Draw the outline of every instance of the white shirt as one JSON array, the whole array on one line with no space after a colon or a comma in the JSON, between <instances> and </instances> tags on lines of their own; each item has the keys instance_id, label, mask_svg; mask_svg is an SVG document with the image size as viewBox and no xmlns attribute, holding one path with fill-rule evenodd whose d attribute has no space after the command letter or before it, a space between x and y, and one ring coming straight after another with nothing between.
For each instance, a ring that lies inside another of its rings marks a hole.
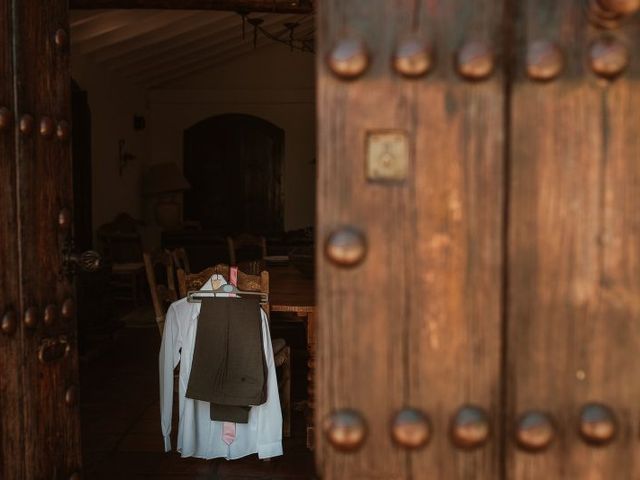
<instances>
[{"instance_id":1,"label":"white shirt","mask_svg":"<svg viewBox=\"0 0 640 480\"><path fill-rule=\"evenodd\" d=\"M170 306L166 318L159 357L161 424L164 439L165 451L171 450L170 434L173 402L174 369L180 362L179 387L179 424L177 442L177 449L183 457L195 457L207 459L223 457L229 460L257 453L260 459L282 455L282 418L274 360L267 316L261 309L264 351L268 368L267 387L267 402L263 405L251 407L248 424L236 423L236 438L229 446L222 440L223 422L210 420L210 403L191 399L185 396L193 358L200 303L189 303L185 298L175 302ZM223 277L215 275L202 287L210 290L211 280L226 283Z\"/></svg>"}]
</instances>

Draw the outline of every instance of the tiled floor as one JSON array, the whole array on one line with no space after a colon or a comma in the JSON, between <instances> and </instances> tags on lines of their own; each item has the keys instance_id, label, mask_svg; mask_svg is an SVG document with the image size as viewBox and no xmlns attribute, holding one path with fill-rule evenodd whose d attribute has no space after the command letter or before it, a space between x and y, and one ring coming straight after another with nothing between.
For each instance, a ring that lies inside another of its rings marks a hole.
<instances>
[{"instance_id":1,"label":"tiled floor","mask_svg":"<svg viewBox=\"0 0 640 480\"><path fill-rule=\"evenodd\" d=\"M84 467L86 478L91 479L231 479L236 480L247 479L292 480L313 479L313 455L305 447L305 420L299 412L294 417L292 438L286 440L284 445L285 455L269 462L259 461L255 455L237 461L188 459L181 458L175 453L163 453L159 421L157 356L160 338L154 325L149 328L126 328L120 331L115 340L102 349L101 354L81 364L82 399L81 404Z\"/></svg>"}]
</instances>

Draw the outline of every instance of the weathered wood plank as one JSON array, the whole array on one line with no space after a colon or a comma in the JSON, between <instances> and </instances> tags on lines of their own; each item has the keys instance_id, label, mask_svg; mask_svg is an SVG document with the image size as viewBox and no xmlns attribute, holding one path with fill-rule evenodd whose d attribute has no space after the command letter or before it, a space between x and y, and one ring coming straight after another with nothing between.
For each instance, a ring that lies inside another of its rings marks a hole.
<instances>
[{"instance_id":1,"label":"weathered wood plank","mask_svg":"<svg viewBox=\"0 0 640 480\"><path fill-rule=\"evenodd\" d=\"M22 374L25 383L23 399L25 443L24 452L27 479L54 478L67 478L80 467L79 416L77 406L65 405L65 391L77 383L76 320L63 319L59 308L72 294L72 287L61 278L61 237L57 217L62 207L72 207L71 141L58 139L55 132L48 136L40 135L40 120L47 115L56 125L62 121L70 122L70 81L69 48L65 41L61 48L56 45L56 32L62 28L68 33L67 1L61 0L46 0L41 2L15 2L16 76L20 80L16 86L17 111L21 115L29 113L37 119L31 135L18 135L17 151L18 179L20 190L19 214L22 303L24 309L35 307L39 311L36 328L25 329ZM66 358L46 365L38 360L38 351L44 339L57 339L65 334L72 350ZM48 305L57 305L57 318L49 325L44 325L43 313Z\"/></svg>"},{"instance_id":2,"label":"weathered wood plank","mask_svg":"<svg viewBox=\"0 0 640 480\"><path fill-rule=\"evenodd\" d=\"M295 2L288 0L70 0L70 8L75 9L172 9L185 10L189 9L204 10L217 10L286 13L308 14L313 12L312 2L303 0Z\"/></svg>"},{"instance_id":3,"label":"weathered wood plank","mask_svg":"<svg viewBox=\"0 0 640 480\"><path fill-rule=\"evenodd\" d=\"M24 439L21 399L21 380L20 369L22 354L22 331L20 327L20 304L18 250L17 200L14 131L14 124L12 120L4 128L0 127L0 177L2 184L0 191L0 321L7 313L15 315L11 332L0 332L0 479L20 480L24 478L24 464L22 453ZM14 86L12 45L12 0L0 0L0 108L5 108L14 116L13 90Z\"/></svg>"},{"instance_id":4,"label":"weathered wood plank","mask_svg":"<svg viewBox=\"0 0 640 480\"><path fill-rule=\"evenodd\" d=\"M213 33L224 28L236 19L236 14L229 12L209 12L205 15L201 12L196 12L195 18L186 18L178 22L172 22L170 26L159 31L153 31L130 39L126 41L110 45L93 52L93 57L98 62L106 62L116 70L122 66L135 64L145 58L159 54L165 49L171 48L196 38L204 39ZM72 32L72 39L75 44L75 39Z\"/></svg>"},{"instance_id":5,"label":"weathered wood plank","mask_svg":"<svg viewBox=\"0 0 640 480\"><path fill-rule=\"evenodd\" d=\"M412 474L417 479L429 470L438 478L497 478L499 470L501 404L500 389L502 272L504 108L504 89L500 66L489 80L474 84L458 79L452 69L441 69L431 88L424 87L417 99L419 136L417 156L423 163L416 171L416 206L417 210L415 258L415 284L413 310L418 312L410 334L413 369L411 373L412 397L432 415L436 436L425 454L416 454L412 460ZM502 2L458 1L455 6L441 4L439 16L428 15L428 28L438 32L438 58L447 58L466 41L485 41L498 58L502 52ZM486 446L472 452L462 451L452 446L448 433L452 416L463 404L474 404L486 410L490 418L492 437ZM466 18L460 18L458 11L474 12Z\"/></svg>"},{"instance_id":6,"label":"weathered wood plank","mask_svg":"<svg viewBox=\"0 0 640 480\"><path fill-rule=\"evenodd\" d=\"M243 49L248 53L254 49L252 41L239 41L239 25L235 22L227 22L225 26L209 38L194 40L166 51L163 55L157 55L144 62L140 62L134 66L128 67L124 73L136 81L147 82L157 79L162 81L166 78L177 78L187 75L198 67L205 68L207 62L212 62L212 60L236 49ZM266 16L266 20L263 25L267 30L280 27L285 21L294 21L295 17ZM258 47L264 46L269 40L261 40Z\"/></svg>"},{"instance_id":7,"label":"weathered wood plank","mask_svg":"<svg viewBox=\"0 0 640 480\"><path fill-rule=\"evenodd\" d=\"M406 239L403 228L404 210L407 188L394 186L368 185L364 177L364 143L367 128L404 128L410 120L410 113L399 92L401 80L390 75L388 70L391 51L390 39L394 35L397 11L391 1L334 0L321 2L318 29L318 116L320 120L318 142L318 270L317 274L318 296L316 400L316 456L319 473L326 480L346 478L399 479L406 475L406 454L392 446L389 430L390 415L405 405L406 317L397 314L407 311L404 276ZM326 66L325 59L333 45L346 31L358 33L365 38L373 55L373 64L365 76L352 82L336 79ZM322 432L323 422L334 409L354 408L361 413L368 425L368 439L356 455L339 453L328 444ZM333 266L325 259L323 248L326 239L332 230L345 223L363 230L367 237L368 249L367 258L361 266L348 270ZM393 291L403 292L392 296Z\"/></svg>"},{"instance_id":8,"label":"weathered wood plank","mask_svg":"<svg viewBox=\"0 0 640 480\"><path fill-rule=\"evenodd\" d=\"M143 16L133 17L130 11L117 12L123 14L123 18L120 24L106 21L106 27L95 26L91 32L81 37L72 33L74 55L93 55L102 49L136 39L146 34L152 34L164 29L170 29L172 25L187 19L193 20L200 13L192 11L153 11L146 12Z\"/></svg>"},{"instance_id":9,"label":"weathered wood plank","mask_svg":"<svg viewBox=\"0 0 640 480\"><path fill-rule=\"evenodd\" d=\"M503 56L503 3L490 0L437 1L437 8L422 2L420 30L433 33L438 63L433 75L416 87L416 95L412 100L415 111L413 129L417 139L413 190L404 227L407 238L406 287L409 291L411 319L407 343L410 356L408 401L428 413L432 419L434 439L424 451L409 455L411 478L472 479L494 479L500 476L502 313L504 138L504 80L500 63L488 79L476 82L460 79L449 59L467 42L485 42L497 60ZM488 412L491 434L487 444L470 452L452 445L449 433L452 419L458 409L471 403Z\"/></svg>"},{"instance_id":10,"label":"weathered wood plank","mask_svg":"<svg viewBox=\"0 0 640 480\"><path fill-rule=\"evenodd\" d=\"M333 409L352 408L362 413L369 426L369 436L358 454L343 454L330 447L321 429L316 434L318 469L325 479L359 478L376 479L424 478L498 478L499 458L502 233L503 186L503 80L499 71L483 83L460 80L453 70L453 53L466 40L501 41L502 2L457 0L436 2L336 0L319 4L318 105L319 116L318 249L318 391L316 422L320 426ZM411 145L410 178L400 184L368 183L365 178L365 132L378 129L401 129L408 133ZM414 30L431 35L437 50L436 70L424 79L406 80L393 72L390 65L395 45L404 34ZM466 403L478 404L490 413L494 435L488 445L474 452L455 451L449 439L449 422L456 409ZM367 41L371 54L371 68L362 78L348 82L335 78L324 63L330 47L346 32L358 33ZM332 266L323 255L324 242L332 229L347 223L365 231L369 250L365 262L351 271ZM434 438L424 449L409 453L391 443L390 422L395 412L407 407L419 408L431 417Z\"/></svg>"},{"instance_id":11,"label":"weathered wood plank","mask_svg":"<svg viewBox=\"0 0 640 480\"><path fill-rule=\"evenodd\" d=\"M640 59L632 47L640 42L640 29L636 21L613 33L632 48L630 69L620 78L610 82L598 78L591 72L587 58L591 41L605 34L589 26L580 3L569 0L529 0L522 3L517 58L524 58L527 43L540 39L553 39L566 51L567 67L561 77L549 83L533 83L525 77L520 59L513 89L509 237L508 377L510 381L508 415L511 420L528 409L546 410L555 419L557 430L555 442L543 453L529 455L509 443L507 478L634 479L640 477L640 446L638 442L640 383L640 254L640 141L637 134L640 123ZM597 448L585 444L578 435L579 411L587 402L601 402L612 408L618 417L619 431L613 444Z\"/></svg>"}]
</instances>

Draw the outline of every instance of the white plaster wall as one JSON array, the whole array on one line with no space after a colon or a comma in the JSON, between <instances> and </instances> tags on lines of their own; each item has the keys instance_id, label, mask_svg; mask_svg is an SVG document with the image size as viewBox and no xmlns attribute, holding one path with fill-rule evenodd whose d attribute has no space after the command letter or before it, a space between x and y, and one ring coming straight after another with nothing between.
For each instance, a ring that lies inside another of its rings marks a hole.
<instances>
[{"instance_id":1,"label":"white plaster wall","mask_svg":"<svg viewBox=\"0 0 640 480\"><path fill-rule=\"evenodd\" d=\"M148 149L149 130L134 131L133 118L136 113L148 117L145 91L135 86L99 65L82 56L72 56L72 76L83 90L87 90L92 122L92 209L94 230L101 225L112 220L119 212L126 212L136 218L143 218L140 176L144 167L149 162ZM125 139L127 151L137 157L124 170L120 176L118 165L118 139Z\"/></svg>"},{"instance_id":2,"label":"white plaster wall","mask_svg":"<svg viewBox=\"0 0 640 480\"><path fill-rule=\"evenodd\" d=\"M253 115L266 119L285 130L285 153L283 177L285 229L300 228L314 224L315 208L315 118L314 57L311 53L291 52L285 45L275 44L257 50L229 64L198 74L155 90L149 91L150 163L174 161L182 168L183 160L183 131L207 117L227 113L241 113Z\"/></svg>"},{"instance_id":3,"label":"white plaster wall","mask_svg":"<svg viewBox=\"0 0 640 480\"><path fill-rule=\"evenodd\" d=\"M266 119L285 130L285 155L283 171L283 184L285 211L285 230L313 225L315 214L315 92L314 56L308 53L290 52L286 46L275 44L259 49L231 63L193 75L159 89L145 90L85 57L72 54L72 76L87 93L92 116L93 229L111 220L121 211L146 221L145 242L148 246L160 245L160 229L155 225L152 202L141 196L141 177L147 167L154 163L173 161L183 168L183 131L203 119L223 113L245 113ZM137 157L126 168L121 176L118 171L118 142L121 138L126 140L128 151ZM133 118L136 113L146 117L146 130L134 131Z\"/></svg>"}]
</instances>

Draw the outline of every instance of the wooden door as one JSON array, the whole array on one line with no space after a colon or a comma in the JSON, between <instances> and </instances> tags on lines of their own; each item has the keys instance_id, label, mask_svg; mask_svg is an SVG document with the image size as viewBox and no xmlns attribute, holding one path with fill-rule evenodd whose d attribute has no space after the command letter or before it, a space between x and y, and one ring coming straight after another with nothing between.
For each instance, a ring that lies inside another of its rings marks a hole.
<instances>
[{"instance_id":1,"label":"wooden door","mask_svg":"<svg viewBox=\"0 0 640 480\"><path fill-rule=\"evenodd\" d=\"M0 176L2 187L0 193L0 313L2 317L0 343L0 477L8 479L24 479L23 440L23 415L20 399L22 388L22 380L19 367L22 349L23 331L18 326L18 316L20 303L19 262L16 254L18 247L17 191L15 146L13 133L14 89L12 38L13 25L11 0L0 0Z\"/></svg>"},{"instance_id":2,"label":"wooden door","mask_svg":"<svg viewBox=\"0 0 640 480\"><path fill-rule=\"evenodd\" d=\"M67 14L67 2L60 0L25 2L0 0L0 106L4 108L0 122L0 175L2 179L0 218L0 260L1 264L0 313L3 317L0 341L1 376L0 383L0 475L5 479L71 478L80 468L79 419L77 407L77 361L76 332L71 283L63 273L62 248L71 235L72 196L70 142L70 89Z\"/></svg>"},{"instance_id":3,"label":"wooden door","mask_svg":"<svg viewBox=\"0 0 640 480\"><path fill-rule=\"evenodd\" d=\"M318 104L319 125L318 240L318 277L319 315L317 333L317 464L325 479L500 478L501 355L505 123L505 94L503 69L496 65L502 49L503 2L492 0L452 0L433 2L370 0L325 0L319 5ZM456 440L461 446L452 445L449 432L454 417L458 423ZM469 419L477 421L464 429Z\"/></svg>"},{"instance_id":4,"label":"wooden door","mask_svg":"<svg viewBox=\"0 0 640 480\"><path fill-rule=\"evenodd\" d=\"M510 122L510 162L507 347L507 431L514 435L524 432L525 449L508 440L506 476L519 479L635 479L640 477L640 261L640 54L640 19L604 11L594 3L567 0L522 0L516 32ZM638 2L599 2L608 5L638 10ZM519 418L528 418L529 432L518 426Z\"/></svg>"},{"instance_id":5,"label":"wooden door","mask_svg":"<svg viewBox=\"0 0 640 480\"><path fill-rule=\"evenodd\" d=\"M281 183L285 136L283 130L262 118L244 114L224 114L205 119L184 131L184 175L192 186L185 194L185 219L198 221L206 229L227 233L261 233L282 231L284 214Z\"/></svg>"},{"instance_id":6,"label":"wooden door","mask_svg":"<svg viewBox=\"0 0 640 480\"><path fill-rule=\"evenodd\" d=\"M640 372L640 140L640 59L633 47L639 44L638 2L598 0L444 1L326 0L320 4L318 73L319 144L318 287L319 298L316 433L318 468L324 478L559 479L633 479L639 476Z\"/></svg>"}]
</instances>

